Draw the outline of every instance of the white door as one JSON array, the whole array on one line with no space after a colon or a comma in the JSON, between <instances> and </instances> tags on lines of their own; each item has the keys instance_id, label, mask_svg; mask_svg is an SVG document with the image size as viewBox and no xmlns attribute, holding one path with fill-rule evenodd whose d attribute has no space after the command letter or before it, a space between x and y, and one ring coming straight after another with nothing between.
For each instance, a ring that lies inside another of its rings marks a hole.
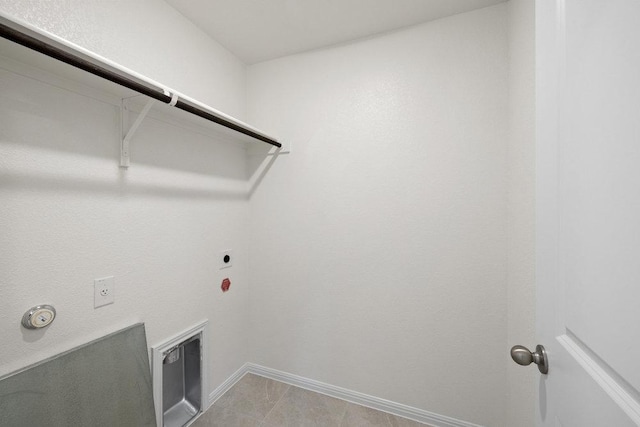
<instances>
[{"instance_id":1,"label":"white door","mask_svg":"<svg viewBox=\"0 0 640 427\"><path fill-rule=\"evenodd\" d=\"M538 0L536 4L537 108L537 246L538 340L549 352L549 374L540 376L538 387L538 426L605 426L619 427L640 425L640 0Z\"/></svg>"}]
</instances>

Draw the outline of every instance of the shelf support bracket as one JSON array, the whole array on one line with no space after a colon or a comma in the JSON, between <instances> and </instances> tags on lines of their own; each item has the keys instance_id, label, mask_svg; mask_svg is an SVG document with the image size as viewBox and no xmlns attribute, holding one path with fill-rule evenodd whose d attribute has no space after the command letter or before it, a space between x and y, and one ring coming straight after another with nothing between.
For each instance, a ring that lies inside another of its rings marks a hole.
<instances>
[{"instance_id":1,"label":"shelf support bracket","mask_svg":"<svg viewBox=\"0 0 640 427\"><path fill-rule=\"evenodd\" d=\"M120 167L127 168L130 166L130 142L133 136L144 119L155 102L155 99L149 99L144 107L129 130L124 134L127 112L127 100L123 99L121 102L121 122L123 133L122 131L121 152Z\"/></svg>"}]
</instances>

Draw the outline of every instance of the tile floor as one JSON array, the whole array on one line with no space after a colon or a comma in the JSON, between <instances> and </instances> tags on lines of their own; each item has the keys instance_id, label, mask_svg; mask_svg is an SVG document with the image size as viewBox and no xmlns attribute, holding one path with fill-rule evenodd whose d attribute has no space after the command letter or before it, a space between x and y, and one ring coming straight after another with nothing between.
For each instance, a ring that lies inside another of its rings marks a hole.
<instances>
[{"instance_id":1,"label":"tile floor","mask_svg":"<svg viewBox=\"0 0 640 427\"><path fill-rule=\"evenodd\" d=\"M310 391L252 374L246 374L206 412L191 426L196 427L302 427L310 426L357 427L374 426L397 427L429 427L423 424Z\"/></svg>"}]
</instances>

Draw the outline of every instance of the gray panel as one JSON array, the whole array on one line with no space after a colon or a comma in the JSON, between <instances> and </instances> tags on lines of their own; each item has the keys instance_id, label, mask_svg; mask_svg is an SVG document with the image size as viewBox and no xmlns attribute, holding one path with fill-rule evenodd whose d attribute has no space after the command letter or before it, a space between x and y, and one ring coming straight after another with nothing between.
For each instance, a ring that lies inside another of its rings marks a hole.
<instances>
[{"instance_id":1,"label":"gray panel","mask_svg":"<svg viewBox=\"0 0 640 427\"><path fill-rule=\"evenodd\" d=\"M144 325L137 324L29 367L0 379L0 425L10 427L34 426L41 425L66 427L70 426L139 427L156 425L150 370Z\"/></svg>"}]
</instances>

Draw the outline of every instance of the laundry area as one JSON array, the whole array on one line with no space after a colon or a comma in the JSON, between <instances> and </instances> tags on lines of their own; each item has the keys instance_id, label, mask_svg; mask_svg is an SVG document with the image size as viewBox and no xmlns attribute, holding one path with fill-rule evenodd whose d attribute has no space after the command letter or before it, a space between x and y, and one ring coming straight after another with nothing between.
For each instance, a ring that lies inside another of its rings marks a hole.
<instances>
[{"instance_id":1,"label":"laundry area","mask_svg":"<svg viewBox=\"0 0 640 427\"><path fill-rule=\"evenodd\" d=\"M635 1L529 0L0 0L0 426L232 427L239 426L533 427L640 426L640 379L634 365L640 344L632 340L639 273L632 255L640 249L637 159L640 59L640 7Z\"/></svg>"}]
</instances>

